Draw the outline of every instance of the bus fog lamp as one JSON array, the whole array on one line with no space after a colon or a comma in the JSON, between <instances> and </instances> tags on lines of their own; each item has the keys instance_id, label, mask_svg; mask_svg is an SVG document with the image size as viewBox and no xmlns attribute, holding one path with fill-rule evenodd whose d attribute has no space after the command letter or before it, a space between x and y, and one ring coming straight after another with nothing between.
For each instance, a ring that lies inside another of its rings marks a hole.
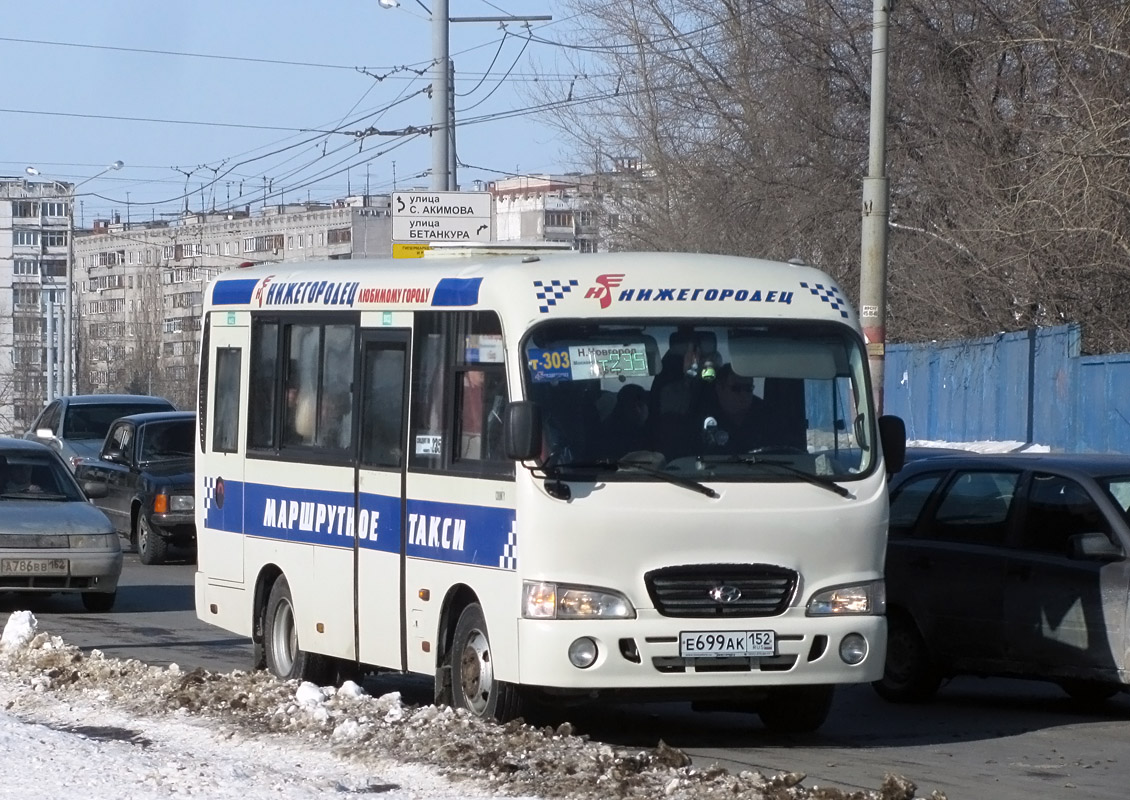
<instances>
[{"instance_id":1,"label":"bus fog lamp","mask_svg":"<svg viewBox=\"0 0 1130 800\"><path fill-rule=\"evenodd\" d=\"M568 655L570 663L577 668L584 669L589 667L596 661L598 654L598 648L596 642L592 639L588 637L581 637L571 643L568 650Z\"/></svg>"},{"instance_id":2,"label":"bus fog lamp","mask_svg":"<svg viewBox=\"0 0 1130 800\"><path fill-rule=\"evenodd\" d=\"M866 639L861 635L857 633L850 633L842 638L839 648L839 653L842 660L847 664L852 666L857 665L865 659L868 652L868 647Z\"/></svg>"}]
</instances>

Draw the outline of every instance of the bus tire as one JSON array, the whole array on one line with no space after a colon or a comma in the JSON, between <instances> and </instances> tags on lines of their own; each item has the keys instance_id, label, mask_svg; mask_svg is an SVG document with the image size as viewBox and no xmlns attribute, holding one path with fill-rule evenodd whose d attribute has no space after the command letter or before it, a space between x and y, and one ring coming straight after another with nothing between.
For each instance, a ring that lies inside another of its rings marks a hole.
<instances>
[{"instance_id":1,"label":"bus tire","mask_svg":"<svg viewBox=\"0 0 1130 800\"><path fill-rule=\"evenodd\" d=\"M772 731L780 733L809 733L818 730L828 717L834 697L834 685L807 685L782 687L771 690L769 697L758 706L758 714L763 724Z\"/></svg>"},{"instance_id":2,"label":"bus tire","mask_svg":"<svg viewBox=\"0 0 1130 800\"><path fill-rule=\"evenodd\" d=\"M479 603L472 603L464 608L457 622L450 652L452 706L457 709L464 709L476 717L504 722L514 719L520 715L521 699L518 687L499 680L495 676L494 661L484 614Z\"/></svg>"},{"instance_id":3,"label":"bus tire","mask_svg":"<svg viewBox=\"0 0 1130 800\"><path fill-rule=\"evenodd\" d=\"M164 538L155 534L146 520L143 514L139 512L135 525L135 546L141 562L146 565L158 565L165 562L167 555L168 544Z\"/></svg>"},{"instance_id":4,"label":"bus tire","mask_svg":"<svg viewBox=\"0 0 1130 800\"><path fill-rule=\"evenodd\" d=\"M265 611L263 643L268 671L281 679L307 681L323 686L330 684L332 675L331 660L324 656L307 652L299 648L293 598L285 576L279 576L272 587Z\"/></svg>"}]
</instances>

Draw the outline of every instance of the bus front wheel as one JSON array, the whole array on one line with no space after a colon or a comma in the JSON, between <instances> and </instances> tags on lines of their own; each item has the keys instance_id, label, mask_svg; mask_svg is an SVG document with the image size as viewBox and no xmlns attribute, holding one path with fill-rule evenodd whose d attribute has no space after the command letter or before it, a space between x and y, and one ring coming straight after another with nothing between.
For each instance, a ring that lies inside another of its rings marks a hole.
<instances>
[{"instance_id":1,"label":"bus front wheel","mask_svg":"<svg viewBox=\"0 0 1130 800\"><path fill-rule=\"evenodd\" d=\"M518 687L497 679L485 617L480 604L472 603L463 610L456 625L449 661L451 670L451 689L454 708L464 708L476 717L506 722L519 716L521 703Z\"/></svg>"},{"instance_id":2,"label":"bus front wheel","mask_svg":"<svg viewBox=\"0 0 1130 800\"><path fill-rule=\"evenodd\" d=\"M272 587L265 611L263 641L267 668L276 676L285 680L294 679L313 682L320 686L329 684L332 673L328 659L320 655L304 651L299 648L293 598L286 577L279 576Z\"/></svg>"}]
</instances>

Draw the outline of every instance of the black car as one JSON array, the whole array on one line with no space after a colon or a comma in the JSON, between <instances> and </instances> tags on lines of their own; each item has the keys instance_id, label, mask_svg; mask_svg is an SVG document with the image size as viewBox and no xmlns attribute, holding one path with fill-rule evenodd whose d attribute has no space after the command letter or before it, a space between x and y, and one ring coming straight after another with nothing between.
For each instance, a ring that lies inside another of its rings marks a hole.
<instances>
[{"instance_id":1,"label":"black car","mask_svg":"<svg viewBox=\"0 0 1130 800\"><path fill-rule=\"evenodd\" d=\"M151 411L171 411L176 408L165 398L147 395L107 394L63 396L49 403L22 438L38 441L54 448L73 471L83 458L94 457L98 454L112 421L122 416Z\"/></svg>"},{"instance_id":2,"label":"black car","mask_svg":"<svg viewBox=\"0 0 1130 800\"><path fill-rule=\"evenodd\" d=\"M971 454L928 458L910 462L892 479L890 529L886 568L889 634L885 676L873 685L879 694L890 701L922 701L934 695L944 678L960 674L1021 677L1053 681L1078 700L1100 700L1126 689L1130 669L1128 607L1130 596L1130 525L1130 456L1046 454Z\"/></svg>"},{"instance_id":3,"label":"black car","mask_svg":"<svg viewBox=\"0 0 1130 800\"><path fill-rule=\"evenodd\" d=\"M194 492L194 466L195 412L170 411L135 414L117 419L111 424L98 457L81 461L76 470L76 477L90 498L109 516L118 532L128 537L144 564L159 564L166 560L169 546L190 547L195 545Z\"/></svg>"}]
</instances>

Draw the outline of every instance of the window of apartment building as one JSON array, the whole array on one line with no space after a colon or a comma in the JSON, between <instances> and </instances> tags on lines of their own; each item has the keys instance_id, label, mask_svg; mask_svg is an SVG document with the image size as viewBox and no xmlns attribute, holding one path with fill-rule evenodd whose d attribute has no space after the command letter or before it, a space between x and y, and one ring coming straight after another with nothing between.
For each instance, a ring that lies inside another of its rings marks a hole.
<instances>
[{"instance_id":1,"label":"window of apartment building","mask_svg":"<svg viewBox=\"0 0 1130 800\"><path fill-rule=\"evenodd\" d=\"M615 213L609 215L609 229L618 229L620 222L620 215Z\"/></svg>"},{"instance_id":2,"label":"window of apartment building","mask_svg":"<svg viewBox=\"0 0 1130 800\"><path fill-rule=\"evenodd\" d=\"M42 265L42 274L48 277L65 277L66 273L66 261L44 261Z\"/></svg>"},{"instance_id":3,"label":"window of apartment building","mask_svg":"<svg viewBox=\"0 0 1130 800\"><path fill-rule=\"evenodd\" d=\"M39 218L39 203L32 201L16 201L12 203L12 216L15 218Z\"/></svg>"},{"instance_id":4,"label":"window of apartment building","mask_svg":"<svg viewBox=\"0 0 1130 800\"><path fill-rule=\"evenodd\" d=\"M586 239L581 239L577 241L577 248L580 253L593 253L597 252L596 243L594 240Z\"/></svg>"},{"instance_id":5,"label":"window of apartment building","mask_svg":"<svg viewBox=\"0 0 1130 800\"><path fill-rule=\"evenodd\" d=\"M548 227L573 227L572 212L546 212L545 217L545 225Z\"/></svg>"},{"instance_id":6,"label":"window of apartment building","mask_svg":"<svg viewBox=\"0 0 1130 800\"><path fill-rule=\"evenodd\" d=\"M290 234L287 238L287 249L294 249L294 236Z\"/></svg>"},{"instance_id":7,"label":"window of apartment building","mask_svg":"<svg viewBox=\"0 0 1130 800\"><path fill-rule=\"evenodd\" d=\"M40 335L46 331L46 321L44 317L30 316L18 316L13 318L13 330L15 334L22 335Z\"/></svg>"},{"instance_id":8,"label":"window of apartment building","mask_svg":"<svg viewBox=\"0 0 1130 800\"><path fill-rule=\"evenodd\" d=\"M67 217L67 207L66 203L60 202L43 202L42 207L43 216L48 217Z\"/></svg>"},{"instance_id":9,"label":"window of apartment building","mask_svg":"<svg viewBox=\"0 0 1130 800\"><path fill-rule=\"evenodd\" d=\"M44 231L42 237L43 245L47 247L65 247L67 243L68 232L64 231Z\"/></svg>"},{"instance_id":10,"label":"window of apartment building","mask_svg":"<svg viewBox=\"0 0 1130 800\"><path fill-rule=\"evenodd\" d=\"M591 227L594 223L594 215L592 211L580 211L578 214L578 221L580 226L585 227Z\"/></svg>"},{"instance_id":11,"label":"window of apartment building","mask_svg":"<svg viewBox=\"0 0 1130 800\"><path fill-rule=\"evenodd\" d=\"M312 248L314 246L313 242L313 238L314 240L313 234L309 234L308 236L307 234L307 246Z\"/></svg>"},{"instance_id":12,"label":"window of apartment building","mask_svg":"<svg viewBox=\"0 0 1130 800\"><path fill-rule=\"evenodd\" d=\"M340 228L338 229L333 229L328 231L328 243L332 245L351 242L351 228Z\"/></svg>"},{"instance_id":13,"label":"window of apartment building","mask_svg":"<svg viewBox=\"0 0 1130 800\"><path fill-rule=\"evenodd\" d=\"M162 258L165 260L175 260L177 256L177 250L176 245L164 245L162 248Z\"/></svg>"},{"instance_id":14,"label":"window of apartment building","mask_svg":"<svg viewBox=\"0 0 1130 800\"><path fill-rule=\"evenodd\" d=\"M198 243L188 243L181 245L182 250L181 257L186 258L197 257L202 254L202 245Z\"/></svg>"},{"instance_id":15,"label":"window of apartment building","mask_svg":"<svg viewBox=\"0 0 1130 800\"><path fill-rule=\"evenodd\" d=\"M324 244L324 236L325 236L324 232L319 231L318 236L318 245L321 246Z\"/></svg>"},{"instance_id":16,"label":"window of apartment building","mask_svg":"<svg viewBox=\"0 0 1130 800\"><path fill-rule=\"evenodd\" d=\"M304 235L300 234L297 237L297 249L304 249Z\"/></svg>"},{"instance_id":17,"label":"window of apartment building","mask_svg":"<svg viewBox=\"0 0 1130 800\"><path fill-rule=\"evenodd\" d=\"M17 246L38 246L40 243L40 233L36 230L26 230L16 229L13 233L13 244Z\"/></svg>"},{"instance_id":18,"label":"window of apartment building","mask_svg":"<svg viewBox=\"0 0 1130 800\"><path fill-rule=\"evenodd\" d=\"M145 251L145 264L153 264L153 249L147 248Z\"/></svg>"},{"instance_id":19,"label":"window of apartment building","mask_svg":"<svg viewBox=\"0 0 1130 800\"><path fill-rule=\"evenodd\" d=\"M40 292L38 289L24 288L16 288L12 289L13 301L14 306L38 306L40 302Z\"/></svg>"},{"instance_id":20,"label":"window of apartment building","mask_svg":"<svg viewBox=\"0 0 1130 800\"><path fill-rule=\"evenodd\" d=\"M13 263L13 275L35 276L39 274L39 262L29 259L15 259Z\"/></svg>"}]
</instances>

